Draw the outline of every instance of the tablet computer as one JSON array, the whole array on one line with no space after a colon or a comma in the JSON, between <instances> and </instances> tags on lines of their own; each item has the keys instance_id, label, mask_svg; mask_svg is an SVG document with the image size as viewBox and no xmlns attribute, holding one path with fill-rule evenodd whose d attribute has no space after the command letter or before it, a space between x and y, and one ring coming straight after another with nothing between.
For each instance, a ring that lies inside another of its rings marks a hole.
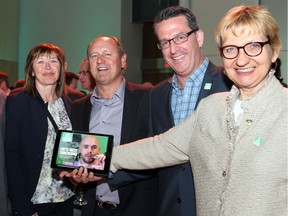
<instances>
[{"instance_id":1,"label":"tablet computer","mask_svg":"<svg viewBox=\"0 0 288 216\"><path fill-rule=\"evenodd\" d=\"M58 130L57 132L55 144L52 157L51 166L53 168L63 170L72 170L81 166L85 167L90 171L95 173L96 175L107 176L109 172L112 153L113 145L113 135L93 133L80 131L70 130Z\"/></svg>"}]
</instances>

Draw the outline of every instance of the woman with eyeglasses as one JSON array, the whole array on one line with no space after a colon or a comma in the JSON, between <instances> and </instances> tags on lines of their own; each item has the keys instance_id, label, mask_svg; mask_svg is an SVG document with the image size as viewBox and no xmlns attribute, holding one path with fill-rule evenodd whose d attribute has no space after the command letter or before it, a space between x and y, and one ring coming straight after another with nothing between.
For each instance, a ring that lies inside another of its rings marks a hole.
<instances>
[{"instance_id":1,"label":"woman with eyeglasses","mask_svg":"<svg viewBox=\"0 0 288 216\"><path fill-rule=\"evenodd\" d=\"M274 75L275 62L279 55L281 47L278 25L267 9L261 6L239 6L231 9L220 22L215 31L215 38L219 48L226 74L234 83L230 92L214 94L201 101L197 109L188 119L162 135L157 136L114 148L113 153L111 170L114 172L120 169L150 169L159 167L170 166L190 161L193 172L196 192L197 216L213 215L238 216L269 216L273 215L282 216L287 215L287 180L288 102L288 92ZM89 175L88 179L92 181L99 178ZM167 46L167 42L163 42L161 46Z\"/></svg>"},{"instance_id":2,"label":"woman with eyeglasses","mask_svg":"<svg viewBox=\"0 0 288 216\"><path fill-rule=\"evenodd\" d=\"M190 161L191 167L193 171L196 194L197 216L217 215L226 216L269 216L273 215L282 216L287 216L287 186L288 178L287 174L288 124L288 91L274 75L275 62L279 55L281 44L278 26L275 20L265 7L259 6L239 6L231 9L220 22L215 31L215 38L220 51L226 75L235 83L230 92L214 94L202 100L197 109L188 119L161 135L141 140L114 148L110 171L115 172L120 169L150 169L175 165ZM81 177L73 176L76 181L95 181L101 179L85 171ZM76 175L80 176L83 169L80 169Z\"/></svg>"},{"instance_id":3,"label":"woman with eyeglasses","mask_svg":"<svg viewBox=\"0 0 288 216\"><path fill-rule=\"evenodd\" d=\"M90 71L90 69L89 62L87 58L84 58L81 63L80 65L79 72L79 79L81 83L82 89L90 91L89 92L89 93L93 91L96 85L95 80L92 75Z\"/></svg>"}]
</instances>

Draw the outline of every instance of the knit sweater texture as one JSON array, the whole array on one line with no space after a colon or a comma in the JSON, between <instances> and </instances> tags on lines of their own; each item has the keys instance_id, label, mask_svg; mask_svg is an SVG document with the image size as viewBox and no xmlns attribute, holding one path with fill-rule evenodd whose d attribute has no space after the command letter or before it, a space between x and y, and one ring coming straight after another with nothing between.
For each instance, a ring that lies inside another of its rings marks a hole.
<instances>
[{"instance_id":1,"label":"knit sweater texture","mask_svg":"<svg viewBox=\"0 0 288 216\"><path fill-rule=\"evenodd\" d=\"M273 216L287 216L287 175L288 121L288 92L273 75L271 75L263 87L251 98L243 102L244 115L241 123L236 126L233 115L233 107L236 100L239 96L239 91L235 86L228 92L214 94L202 100L194 113L182 123L174 127L165 133L154 137L137 141L130 144L114 148L111 166L113 173L119 169L149 169L174 165L190 161L194 177L196 192L197 216L204 216Z\"/></svg>"}]
</instances>

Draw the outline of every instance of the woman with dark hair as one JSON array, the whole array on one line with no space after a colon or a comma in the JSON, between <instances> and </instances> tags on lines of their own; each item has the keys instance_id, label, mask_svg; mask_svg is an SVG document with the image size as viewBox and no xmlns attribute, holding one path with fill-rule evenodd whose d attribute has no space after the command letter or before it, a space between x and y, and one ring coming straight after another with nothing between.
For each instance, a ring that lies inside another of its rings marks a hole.
<instances>
[{"instance_id":1,"label":"woman with dark hair","mask_svg":"<svg viewBox=\"0 0 288 216\"><path fill-rule=\"evenodd\" d=\"M5 151L7 171L8 187L8 195L11 201L13 211L13 215L30 216L47 215L71 216L73 213L73 204L72 199L73 193L68 182L64 182L55 171L50 168L50 163L56 135L57 128L66 129L72 129L69 114L69 107L71 107L71 100L66 96L65 83L65 64L66 66L64 51L60 48L52 44L40 44L31 49L26 60L25 72L26 78L24 89L7 97L6 106L6 130Z\"/></svg>"}]
</instances>

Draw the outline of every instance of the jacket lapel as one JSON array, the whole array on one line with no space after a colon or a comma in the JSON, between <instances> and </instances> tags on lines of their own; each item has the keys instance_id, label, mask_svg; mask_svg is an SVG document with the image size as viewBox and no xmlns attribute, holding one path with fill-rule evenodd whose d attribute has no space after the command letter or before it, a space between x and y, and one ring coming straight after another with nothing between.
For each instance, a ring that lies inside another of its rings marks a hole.
<instances>
[{"instance_id":1,"label":"jacket lapel","mask_svg":"<svg viewBox=\"0 0 288 216\"><path fill-rule=\"evenodd\" d=\"M124 105L123 112L123 116L121 133L121 137L120 144L123 144L129 142L130 139L129 139L131 132L133 128L133 125L136 118L135 116L137 113L137 112L139 105L139 97L138 93L129 88L129 83L126 84L125 92Z\"/></svg>"}]
</instances>

